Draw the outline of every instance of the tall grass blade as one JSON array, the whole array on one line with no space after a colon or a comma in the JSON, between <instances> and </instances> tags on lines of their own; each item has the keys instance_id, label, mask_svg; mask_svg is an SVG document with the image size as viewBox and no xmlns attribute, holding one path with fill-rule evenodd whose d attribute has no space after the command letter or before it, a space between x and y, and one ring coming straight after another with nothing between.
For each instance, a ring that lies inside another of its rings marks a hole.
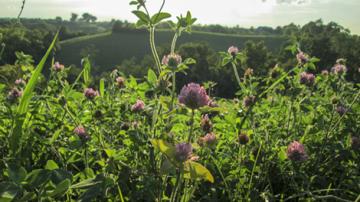
<instances>
[{"instance_id":1,"label":"tall grass blade","mask_svg":"<svg viewBox=\"0 0 360 202\"><path fill-rule=\"evenodd\" d=\"M55 36L46 53L41 60L34 71L25 89L21 98L20 103L17 109L17 114L15 120L15 126L10 136L9 143L10 149L13 155L18 151L22 134L22 128L26 115L27 110L32 97L32 94L38 81L40 75L47 59L55 45L56 41L58 37L58 32Z\"/></svg>"}]
</instances>

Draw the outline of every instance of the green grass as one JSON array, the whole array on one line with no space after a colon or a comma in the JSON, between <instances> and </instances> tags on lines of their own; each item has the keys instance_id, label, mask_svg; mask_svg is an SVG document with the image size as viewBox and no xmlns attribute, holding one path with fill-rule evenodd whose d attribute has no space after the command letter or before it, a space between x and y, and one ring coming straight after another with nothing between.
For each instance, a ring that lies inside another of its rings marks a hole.
<instances>
[{"instance_id":1,"label":"green grass","mask_svg":"<svg viewBox=\"0 0 360 202\"><path fill-rule=\"evenodd\" d=\"M121 63L123 59L128 59L134 57L141 59L145 55L151 53L148 41L148 32L128 32L112 34L109 32L99 34L75 38L61 42L61 49L56 58L66 65L74 64L78 66L80 65L81 55L82 50L88 48L94 51L95 49L95 55L94 60L96 65L108 70ZM259 41L264 41L267 47L271 50L275 51L279 49L286 39L280 36L258 35L234 35L203 32L194 32L191 34L183 34L178 41L178 46L187 42L207 42L214 50L219 51L227 50L230 45L235 45L239 47L243 47L246 41L251 40L256 42ZM173 35L172 31L166 30L161 30L156 33L156 43L159 45L170 45Z\"/></svg>"}]
</instances>

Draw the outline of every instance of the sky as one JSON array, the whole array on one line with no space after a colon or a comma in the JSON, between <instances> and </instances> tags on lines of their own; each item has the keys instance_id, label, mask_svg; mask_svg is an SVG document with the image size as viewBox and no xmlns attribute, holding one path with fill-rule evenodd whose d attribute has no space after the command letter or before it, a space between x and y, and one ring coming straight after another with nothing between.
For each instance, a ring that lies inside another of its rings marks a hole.
<instances>
[{"instance_id":1,"label":"sky","mask_svg":"<svg viewBox=\"0 0 360 202\"><path fill-rule=\"evenodd\" d=\"M350 29L353 34L360 34L360 0L167 0L164 10L171 13L174 17L181 14L185 14L189 10L198 19L197 23L204 24L220 24L230 26L240 25L240 27L263 26L269 26L273 27L286 25L292 23L301 25L321 18L325 23L333 21L338 23L346 28ZM130 0L26 0L26 4L22 17L53 18L60 16L64 19L69 19L71 13L80 13L88 12L98 17L99 20L121 19L133 22L137 19L131 12L135 7L129 5ZM0 17L16 17L21 7L22 0L0 0ZM163 0L147 0L150 12L155 13Z\"/></svg>"}]
</instances>

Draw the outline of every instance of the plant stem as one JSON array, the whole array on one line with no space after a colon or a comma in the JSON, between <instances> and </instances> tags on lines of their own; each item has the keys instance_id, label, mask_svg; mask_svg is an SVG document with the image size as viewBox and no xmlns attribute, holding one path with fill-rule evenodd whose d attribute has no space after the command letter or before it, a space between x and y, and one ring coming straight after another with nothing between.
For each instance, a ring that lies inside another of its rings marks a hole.
<instances>
[{"instance_id":1,"label":"plant stem","mask_svg":"<svg viewBox=\"0 0 360 202\"><path fill-rule=\"evenodd\" d=\"M250 181L248 187L248 191L247 198L249 197L252 183L253 175L257 164L258 158L260 154L262 148L262 144L261 143L258 151L257 154L252 170L250 178Z\"/></svg>"},{"instance_id":2,"label":"plant stem","mask_svg":"<svg viewBox=\"0 0 360 202\"><path fill-rule=\"evenodd\" d=\"M234 62L232 62L232 66L235 74L236 79L240 87L241 87L241 81L237 70L236 66Z\"/></svg>"},{"instance_id":3,"label":"plant stem","mask_svg":"<svg viewBox=\"0 0 360 202\"><path fill-rule=\"evenodd\" d=\"M176 73L177 72L173 71L172 76L172 94L171 101L170 110L172 110L174 105L174 101L176 93Z\"/></svg>"},{"instance_id":4,"label":"plant stem","mask_svg":"<svg viewBox=\"0 0 360 202\"><path fill-rule=\"evenodd\" d=\"M156 50L155 41L155 28L154 26L150 26L149 30L150 32L150 45L153 56L156 64L159 75L161 72L161 65L160 60L158 54Z\"/></svg>"},{"instance_id":5,"label":"plant stem","mask_svg":"<svg viewBox=\"0 0 360 202\"><path fill-rule=\"evenodd\" d=\"M190 128L188 140L188 143L190 143L192 138L193 132L194 118L195 114L195 110L193 108L192 111L190 123Z\"/></svg>"},{"instance_id":6,"label":"plant stem","mask_svg":"<svg viewBox=\"0 0 360 202\"><path fill-rule=\"evenodd\" d=\"M86 142L85 144L85 168L89 168L88 161L88 147Z\"/></svg>"},{"instance_id":7,"label":"plant stem","mask_svg":"<svg viewBox=\"0 0 360 202\"><path fill-rule=\"evenodd\" d=\"M171 46L171 54L174 54L175 52L176 43L179 35L178 34L178 30L176 30L176 32L173 38Z\"/></svg>"},{"instance_id":8,"label":"plant stem","mask_svg":"<svg viewBox=\"0 0 360 202\"><path fill-rule=\"evenodd\" d=\"M177 176L175 185L174 190L173 190L170 198L170 202L174 202L176 199L177 194L178 190L181 185L182 178L183 174L183 163L180 167L179 172Z\"/></svg>"},{"instance_id":9,"label":"plant stem","mask_svg":"<svg viewBox=\"0 0 360 202\"><path fill-rule=\"evenodd\" d=\"M224 182L226 190L226 191L228 194L230 199L234 199L233 198L231 194L231 189L230 191L229 186L226 180L226 179L223 174L215 158L211 155L210 156L210 157L213 161L220 174L221 177Z\"/></svg>"}]
</instances>

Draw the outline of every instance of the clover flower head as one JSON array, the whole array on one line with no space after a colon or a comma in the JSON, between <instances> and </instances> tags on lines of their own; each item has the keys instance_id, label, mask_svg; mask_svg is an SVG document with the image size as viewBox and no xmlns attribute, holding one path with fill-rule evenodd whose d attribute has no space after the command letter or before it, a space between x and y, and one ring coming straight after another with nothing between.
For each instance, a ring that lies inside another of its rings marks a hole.
<instances>
[{"instance_id":1,"label":"clover flower head","mask_svg":"<svg viewBox=\"0 0 360 202\"><path fill-rule=\"evenodd\" d=\"M13 101L17 100L17 99L23 95L23 91L18 89L19 88L12 88L9 92L7 98L8 100Z\"/></svg>"},{"instance_id":2,"label":"clover flower head","mask_svg":"<svg viewBox=\"0 0 360 202\"><path fill-rule=\"evenodd\" d=\"M309 56L303 52L301 50L296 56L297 59L299 64L304 64L308 62L309 60Z\"/></svg>"},{"instance_id":3,"label":"clover flower head","mask_svg":"<svg viewBox=\"0 0 360 202\"><path fill-rule=\"evenodd\" d=\"M192 109L197 109L204 106L209 104L209 97L207 94L205 89L198 84L194 83L190 83L190 84L184 86L181 91L178 100L179 98L179 102Z\"/></svg>"},{"instance_id":4,"label":"clover flower head","mask_svg":"<svg viewBox=\"0 0 360 202\"><path fill-rule=\"evenodd\" d=\"M184 162L190 158L192 154L192 147L190 143L178 143L180 144L176 144L175 149L175 155L176 159L180 162Z\"/></svg>"},{"instance_id":5,"label":"clover flower head","mask_svg":"<svg viewBox=\"0 0 360 202\"><path fill-rule=\"evenodd\" d=\"M125 78L121 77L117 77L116 79L116 83L119 88L123 88L125 85Z\"/></svg>"},{"instance_id":6,"label":"clover flower head","mask_svg":"<svg viewBox=\"0 0 360 202\"><path fill-rule=\"evenodd\" d=\"M15 85L24 86L26 85L26 81L25 81L21 78L16 80L15 81Z\"/></svg>"},{"instance_id":7,"label":"clover flower head","mask_svg":"<svg viewBox=\"0 0 360 202\"><path fill-rule=\"evenodd\" d=\"M90 137L83 126L79 125L81 126L77 126L74 130L74 132L81 140L86 141L90 139Z\"/></svg>"},{"instance_id":8,"label":"clover flower head","mask_svg":"<svg viewBox=\"0 0 360 202\"><path fill-rule=\"evenodd\" d=\"M336 112L341 116L345 114L347 110L346 107L342 106L344 105L339 104L336 108Z\"/></svg>"},{"instance_id":9,"label":"clover flower head","mask_svg":"<svg viewBox=\"0 0 360 202\"><path fill-rule=\"evenodd\" d=\"M245 145L249 142L249 138L247 134L243 133L241 133L238 137L239 144L241 145Z\"/></svg>"},{"instance_id":10,"label":"clover flower head","mask_svg":"<svg viewBox=\"0 0 360 202\"><path fill-rule=\"evenodd\" d=\"M228 53L234 57L238 54L239 50L238 48L234 46L230 46L228 49Z\"/></svg>"},{"instance_id":11,"label":"clover flower head","mask_svg":"<svg viewBox=\"0 0 360 202\"><path fill-rule=\"evenodd\" d=\"M243 105L246 109L247 108L254 104L256 99L256 97L251 95L250 96L246 96L243 100Z\"/></svg>"},{"instance_id":12,"label":"clover flower head","mask_svg":"<svg viewBox=\"0 0 360 202\"><path fill-rule=\"evenodd\" d=\"M93 99L100 94L99 93L99 92L95 90L92 88L86 88L84 91L84 93L85 97L89 99Z\"/></svg>"},{"instance_id":13,"label":"clover flower head","mask_svg":"<svg viewBox=\"0 0 360 202\"><path fill-rule=\"evenodd\" d=\"M203 115L201 120L200 125L203 131L208 133L209 132L210 132L212 128L212 124L208 114L204 114L206 115Z\"/></svg>"},{"instance_id":14,"label":"clover flower head","mask_svg":"<svg viewBox=\"0 0 360 202\"><path fill-rule=\"evenodd\" d=\"M304 145L298 142L299 141L294 141L288 145L287 152L287 157L292 161L303 161L307 159L308 157L306 153Z\"/></svg>"},{"instance_id":15,"label":"clover flower head","mask_svg":"<svg viewBox=\"0 0 360 202\"><path fill-rule=\"evenodd\" d=\"M145 106L145 103L141 100L137 100L135 104L133 106L132 104L131 111L135 112L139 112L144 110Z\"/></svg>"},{"instance_id":16,"label":"clover flower head","mask_svg":"<svg viewBox=\"0 0 360 202\"><path fill-rule=\"evenodd\" d=\"M53 66L53 69L58 72L64 70L64 65L60 64L59 62L55 62Z\"/></svg>"},{"instance_id":17,"label":"clover flower head","mask_svg":"<svg viewBox=\"0 0 360 202\"><path fill-rule=\"evenodd\" d=\"M182 61L182 57L180 55L176 54L168 54L170 55L165 55L162 60L162 64L165 65L172 67L177 67Z\"/></svg>"},{"instance_id":18,"label":"clover flower head","mask_svg":"<svg viewBox=\"0 0 360 202\"><path fill-rule=\"evenodd\" d=\"M347 67L343 64L338 63L333 67L331 68L333 69L331 69L334 74L341 75L347 72Z\"/></svg>"},{"instance_id":19,"label":"clover flower head","mask_svg":"<svg viewBox=\"0 0 360 202\"><path fill-rule=\"evenodd\" d=\"M200 145L206 145L210 147L214 146L217 140L216 135L213 133L207 133L205 136L200 138L199 141Z\"/></svg>"}]
</instances>

